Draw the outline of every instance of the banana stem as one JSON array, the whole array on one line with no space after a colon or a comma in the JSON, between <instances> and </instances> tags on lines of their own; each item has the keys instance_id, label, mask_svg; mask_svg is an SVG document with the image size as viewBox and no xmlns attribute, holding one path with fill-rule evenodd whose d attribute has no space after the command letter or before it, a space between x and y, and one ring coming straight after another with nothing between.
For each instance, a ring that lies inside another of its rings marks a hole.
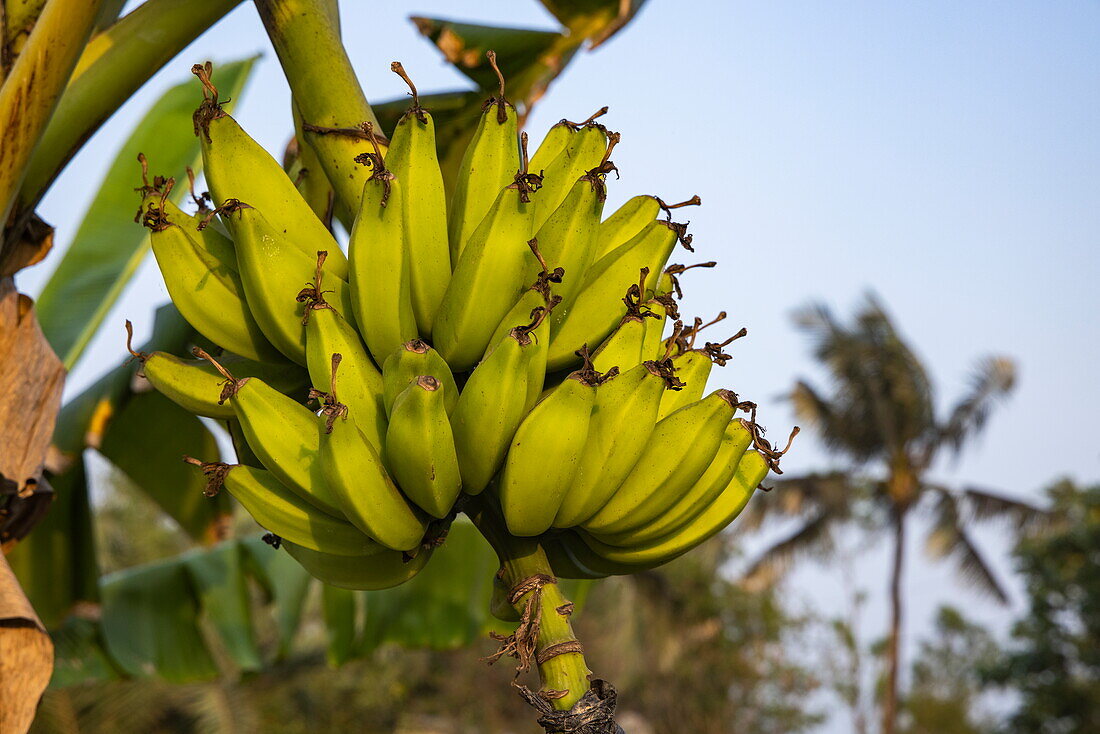
<instances>
[{"instance_id":1,"label":"banana stem","mask_svg":"<svg viewBox=\"0 0 1100 734\"><path fill-rule=\"evenodd\" d=\"M306 140L315 150L335 191L337 202L350 211L356 211L369 170L354 163L355 155L370 147L365 137L355 134L359 125L368 122L381 129L356 76L340 38L339 26L334 21L332 0L255 0L255 4L289 83L295 103L311 134Z\"/></svg>"},{"instance_id":2,"label":"banana stem","mask_svg":"<svg viewBox=\"0 0 1100 734\"><path fill-rule=\"evenodd\" d=\"M520 615L525 615L529 601L534 594L537 608L531 608L530 617L539 619L533 659L540 660L546 652L563 647L577 649L553 656L536 663L541 683L539 694L548 699L555 710L570 710L589 688L589 670L569 621L573 606L561 592L545 553L536 538L521 538L510 535L489 501L482 496L472 501L466 511L475 525L496 551L501 562L502 580L506 588L515 590L531 587L528 591L514 596L508 600ZM531 579L540 579L542 583L531 583Z\"/></svg>"}]
</instances>

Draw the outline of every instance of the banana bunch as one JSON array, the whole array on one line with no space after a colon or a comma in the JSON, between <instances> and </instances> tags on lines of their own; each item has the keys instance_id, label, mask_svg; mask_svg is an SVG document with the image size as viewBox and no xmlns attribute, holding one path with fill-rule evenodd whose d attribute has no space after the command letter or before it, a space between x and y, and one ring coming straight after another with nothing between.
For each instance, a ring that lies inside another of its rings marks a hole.
<instances>
[{"instance_id":1,"label":"banana bunch","mask_svg":"<svg viewBox=\"0 0 1100 734\"><path fill-rule=\"evenodd\" d=\"M712 364L726 364L725 342L694 347L701 320L686 330L679 316L680 274L691 268L667 263L678 243L691 250L691 237L670 212L700 199L669 205L652 196L635 197L605 219L608 174L618 171L610 157L621 137L596 121L607 108L581 123L560 121L532 154L498 69L499 93L488 99L455 181L446 187L437 157L435 125L400 63L390 67L409 84L413 101L387 141L370 125L332 133L366 137L371 151L339 164L369 169L345 252L333 234L316 167L308 191L302 189L302 163L280 164L220 108L209 64L193 67L204 93L193 119L210 193L192 197L200 211L187 215L169 200L173 180L147 177L144 158L139 219L151 232L152 248L172 301L204 340L191 361L171 355L134 353L153 387L196 415L226 421L238 453L237 465L187 458L207 475L209 494L225 487L289 554L314 575L337 586L374 590L404 582L423 568L467 498L484 493L514 536L540 536L558 575L584 577L630 573L669 561L728 526L782 455L763 439L752 404L723 388L703 396Z\"/></svg>"}]
</instances>

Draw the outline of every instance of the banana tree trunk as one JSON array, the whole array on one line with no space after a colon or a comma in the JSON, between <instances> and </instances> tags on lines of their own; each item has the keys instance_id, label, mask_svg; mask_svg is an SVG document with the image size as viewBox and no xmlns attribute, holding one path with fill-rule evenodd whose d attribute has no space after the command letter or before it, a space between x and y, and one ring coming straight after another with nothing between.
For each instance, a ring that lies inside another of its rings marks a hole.
<instances>
[{"instance_id":1,"label":"banana tree trunk","mask_svg":"<svg viewBox=\"0 0 1100 734\"><path fill-rule=\"evenodd\" d=\"M890 627L886 655L886 685L884 696L882 730L883 734L894 734L897 719L898 699L898 678L900 663L899 657L900 639L902 620L902 609L901 588L904 560L905 530L905 510L900 507L894 510L893 527L894 551L890 582L890 598L891 610Z\"/></svg>"}]
</instances>

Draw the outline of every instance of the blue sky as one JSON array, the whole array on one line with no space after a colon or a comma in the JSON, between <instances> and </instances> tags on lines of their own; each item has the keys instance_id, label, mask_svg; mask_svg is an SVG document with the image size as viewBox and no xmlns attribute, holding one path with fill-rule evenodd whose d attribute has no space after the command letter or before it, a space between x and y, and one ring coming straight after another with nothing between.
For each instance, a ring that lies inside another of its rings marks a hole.
<instances>
[{"instance_id":1,"label":"blue sky","mask_svg":"<svg viewBox=\"0 0 1100 734\"><path fill-rule=\"evenodd\" d=\"M791 310L817 299L847 316L866 289L877 291L932 372L944 407L964 389L972 361L988 353L1008 354L1019 362L1020 386L993 418L986 433L961 462L936 467L936 478L953 484L979 484L1031 498L1060 474L1091 482L1100 479L1100 450L1093 421L1100 409L1095 377L1100 356L1100 52L1096 44L1100 4L1081 0L1047 3L1000 0L925 3L651 0L632 26L595 53L582 55L548 92L529 121L534 138L562 116L578 120L606 103L612 109L605 122L624 137L614 156L624 178L611 184L609 208L638 192L678 201L699 193L705 206L687 211L699 259L719 259L721 268L687 277L687 314L729 311L729 329L748 326L750 337L733 345L734 360L714 381L757 401L774 438L785 434L794 420L779 398L797 376L820 377L790 319ZM185 78L192 62L266 53L236 116L270 150L281 151L288 133L288 91L253 10L247 3L161 73L96 136L47 198L41 213L58 228L63 247L94 191L90 171L102 172L133 123L164 88ZM548 28L557 25L538 3L501 0L459 3L442 0L384 4L344 0L345 35L369 96L382 100L405 92L387 62L400 58L423 93L467 84L404 19L409 13ZM922 570L918 545L913 544L910 629L923 630L936 605L949 600L1001 630L1009 615L951 585L947 570ZM151 262L108 320L149 326L152 307L168 297ZM856 583L873 592L867 615L869 638L882 628L883 548L870 547L855 565ZM795 574L794 585L808 606L835 613L843 609L834 574L818 569ZM78 389L121 356L120 330L108 329L73 375L69 390ZM783 465L792 473L838 465L805 432ZM56 251L45 263L19 276L20 288L35 295L56 262ZM980 535L1005 571L1002 533L996 528Z\"/></svg>"}]
</instances>

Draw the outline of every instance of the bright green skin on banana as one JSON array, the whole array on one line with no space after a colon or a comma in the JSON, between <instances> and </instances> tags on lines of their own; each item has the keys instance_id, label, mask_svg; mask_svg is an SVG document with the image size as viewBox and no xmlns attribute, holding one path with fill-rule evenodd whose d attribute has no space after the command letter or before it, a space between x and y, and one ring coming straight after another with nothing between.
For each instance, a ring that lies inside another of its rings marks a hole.
<instances>
[{"instance_id":1,"label":"bright green skin on banana","mask_svg":"<svg viewBox=\"0 0 1100 734\"><path fill-rule=\"evenodd\" d=\"M543 171L543 183L535 204L535 232L539 229L563 202L578 179L599 165L607 149L608 141L605 129L599 125L587 125L582 128L570 139L568 144Z\"/></svg>"},{"instance_id":2,"label":"bright green skin on banana","mask_svg":"<svg viewBox=\"0 0 1100 734\"><path fill-rule=\"evenodd\" d=\"M563 120L551 127L535 151L530 157L529 168L532 172L541 174L569 144L577 132L577 127Z\"/></svg>"},{"instance_id":3,"label":"bright green skin on banana","mask_svg":"<svg viewBox=\"0 0 1100 734\"><path fill-rule=\"evenodd\" d=\"M596 239L595 254L597 259L609 253L634 237L648 224L656 219L660 213L660 206L656 197L649 195L638 195L630 199L600 224Z\"/></svg>"},{"instance_id":4,"label":"bright green skin on banana","mask_svg":"<svg viewBox=\"0 0 1100 734\"><path fill-rule=\"evenodd\" d=\"M640 270L647 267L651 273L663 268L677 240L677 234L661 220L650 224L634 238L592 265L587 274L584 285L572 304L554 312L555 321L548 359L548 370L555 371L567 368L578 363L574 353L583 344L599 344L615 327L626 313L626 307L621 300L629 287L637 283Z\"/></svg>"},{"instance_id":5,"label":"bright green skin on banana","mask_svg":"<svg viewBox=\"0 0 1100 734\"><path fill-rule=\"evenodd\" d=\"M688 405L658 422L636 464L608 502L580 527L596 536L627 532L638 528L657 518L680 499L699 480L713 460L721 444L725 428L733 416L734 410L729 392L720 390L702 400Z\"/></svg>"},{"instance_id":6,"label":"bright green skin on banana","mask_svg":"<svg viewBox=\"0 0 1100 734\"><path fill-rule=\"evenodd\" d=\"M523 278L532 255L527 244L533 233L533 202L523 202L518 185L512 184L501 189L491 208L464 247L438 311L432 335L434 346L455 371L466 371L473 368L489 346L496 327L520 297L526 285ZM539 195L536 191L531 197L532 201Z\"/></svg>"},{"instance_id":7,"label":"bright green skin on banana","mask_svg":"<svg viewBox=\"0 0 1100 734\"><path fill-rule=\"evenodd\" d=\"M411 579L425 567L434 549L425 547L412 559L408 559L402 552L385 549L379 546L378 551L362 556L338 556L315 551L284 540L282 545L290 555L312 575L331 586L356 590L380 590L397 586Z\"/></svg>"},{"instance_id":8,"label":"bright green skin on banana","mask_svg":"<svg viewBox=\"0 0 1100 734\"><path fill-rule=\"evenodd\" d=\"M344 514L350 522L377 542L393 550L410 551L420 544L426 529L426 522L420 512L414 508L389 477L380 456L353 421L336 420L331 433L325 433L324 419L314 425L320 436L320 464L326 481L331 488Z\"/></svg>"},{"instance_id":9,"label":"bright green skin on banana","mask_svg":"<svg viewBox=\"0 0 1100 734\"><path fill-rule=\"evenodd\" d=\"M387 415L391 412L396 397L421 375L431 376L443 383L445 407L448 415L452 415L458 401L459 391L452 372L444 359L423 340L411 340L394 350L386 359L382 366L383 398Z\"/></svg>"},{"instance_id":10,"label":"bright green skin on banana","mask_svg":"<svg viewBox=\"0 0 1100 734\"><path fill-rule=\"evenodd\" d=\"M435 518L443 518L449 513L462 489L462 484L453 434L445 407L445 386L435 380L414 382L403 391L394 402L385 443L385 452L394 477L404 493L423 510Z\"/></svg>"},{"instance_id":11,"label":"bright green skin on banana","mask_svg":"<svg viewBox=\"0 0 1100 734\"><path fill-rule=\"evenodd\" d=\"M492 206L500 190L511 183L521 164L520 160L516 110L510 105L503 102L506 118L504 123L498 123L498 112L502 103L492 102L486 106L473 137L466 150L459 169L448 211L449 218L448 237L452 264L457 265L465 246Z\"/></svg>"},{"instance_id":12,"label":"bright green skin on banana","mask_svg":"<svg viewBox=\"0 0 1100 734\"><path fill-rule=\"evenodd\" d=\"M386 414L382 399L382 377L369 355L357 331L334 310L326 308L311 309L306 327L306 358L311 381L314 386L327 392L331 390L332 354L341 354L341 360L337 371L336 398L348 408L348 414L375 448L381 452L386 431Z\"/></svg>"},{"instance_id":13,"label":"bright green skin on banana","mask_svg":"<svg viewBox=\"0 0 1100 734\"><path fill-rule=\"evenodd\" d=\"M236 257L233 242L226 234L222 224L215 218L204 222L205 217L201 211L193 215L185 212L160 192L155 191L146 193L142 203L142 209L149 212L150 206L162 210L168 221L180 227L195 241L202 252L212 258L217 263L235 272L237 271Z\"/></svg>"},{"instance_id":14,"label":"bright green skin on banana","mask_svg":"<svg viewBox=\"0 0 1100 734\"><path fill-rule=\"evenodd\" d=\"M166 228L151 233L150 239L153 252L172 301L187 321L206 338L232 352L257 361L284 362L284 357L268 340L246 304L243 284L237 270L236 256L230 242L216 233L203 237L185 225L191 218L180 214L167 213L170 222Z\"/></svg>"},{"instance_id":15,"label":"bright green skin on banana","mask_svg":"<svg viewBox=\"0 0 1100 734\"><path fill-rule=\"evenodd\" d=\"M568 528L576 526L587 520L603 506L630 472L641 455L655 426L656 414L665 386L664 379L650 370L650 365L642 364L623 373L598 386L587 439L577 467L576 473L553 523L555 528Z\"/></svg>"},{"instance_id":16,"label":"bright green skin on banana","mask_svg":"<svg viewBox=\"0 0 1100 734\"><path fill-rule=\"evenodd\" d=\"M347 260L328 230L298 191L279 163L253 139L228 114L211 120L205 132L199 131L205 175L214 201L219 204L232 197L275 217L274 223L286 234L289 241L311 260L319 249L329 251L328 269L339 278L348 278Z\"/></svg>"},{"instance_id":17,"label":"bright green skin on banana","mask_svg":"<svg viewBox=\"0 0 1100 734\"><path fill-rule=\"evenodd\" d=\"M361 557L377 548L377 544L345 520L334 517L319 510L288 489L269 471L239 465L230 467L223 485L245 508L261 526L280 537L314 551L341 556Z\"/></svg>"},{"instance_id":18,"label":"bright green skin on banana","mask_svg":"<svg viewBox=\"0 0 1100 734\"><path fill-rule=\"evenodd\" d=\"M749 451L742 459L732 481L714 501L685 524L656 540L629 547L619 547L608 545L584 533L579 534L584 542L595 554L611 563L629 564L637 571L663 564L687 552L715 535L729 525L741 512L753 493L768 473L768 464L757 451Z\"/></svg>"},{"instance_id":19,"label":"bright green skin on banana","mask_svg":"<svg viewBox=\"0 0 1100 734\"><path fill-rule=\"evenodd\" d=\"M592 355L593 366L598 372L606 373L613 367L619 367L620 371L626 371L651 358L644 354L643 348L648 327L648 320L629 315L621 321L619 325L596 350Z\"/></svg>"},{"instance_id":20,"label":"bright green skin on banana","mask_svg":"<svg viewBox=\"0 0 1100 734\"><path fill-rule=\"evenodd\" d=\"M288 488L304 499L332 516L342 518L343 513L335 493L325 480L318 458L319 448L315 415L308 409L256 378L241 379L236 392L229 400L249 446L267 470Z\"/></svg>"},{"instance_id":21,"label":"bright green skin on banana","mask_svg":"<svg viewBox=\"0 0 1100 734\"><path fill-rule=\"evenodd\" d=\"M667 317L667 310L664 304L655 300L649 300L641 306L642 311L655 314L659 318L646 318L645 333L642 346L643 359L659 360L664 358L666 350L663 339Z\"/></svg>"},{"instance_id":22,"label":"bright green skin on banana","mask_svg":"<svg viewBox=\"0 0 1100 734\"><path fill-rule=\"evenodd\" d=\"M619 534L601 534L598 539L610 545L623 546L639 545L650 542L672 532L707 507L718 497L734 478L739 463L752 441L752 434L744 420L734 420L727 426L719 449L707 470L677 502L660 516L641 527Z\"/></svg>"},{"instance_id":23,"label":"bright green skin on banana","mask_svg":"<svg viewBox=\"0 0 1100 734\"><path fill-rule=\"evenodd\" d=\"M550 528L573 478L588 435L588 430L597 388L588 384L578 375L571 375L527 414L512 440L498 486L501 507L509 533L518 536L537 536Z\"/></svg>"},{"instance_id":24,"label":"bright green skin on banana","mask_svg":"<svg viewBox=\"0 0 1100 734\"><path fill-rule=\"evenodd\" d=\"M550 321L547 317L530 335L534 342L527 348L531 351L528 368L527 398L525 404L525 413L532 408L541 394L545 376L548 346L550 339ZM513 328L525 326L531 322L533 309L545 305L543 294L528 288L496 328L483 358L484 360L502 340L506 339Z\"/></svg>"},{"instance_id":25,"label":"bright green skin on banana","mask_svg":"<svg viewBox=\"0 0 1100 734\"><path fill-rule=\"evenodd\" d=\"M587 553L593 555L586 545L570 531L561 533L549 534L540 541L555 576L559 578L582 579L592 580L604 578L612 574L609 572L599 572L576 560L571 550L575 546L582 546Z\"/></svg>"},{"instance_id":26,"label":"bright green skin on banana","mask_svg":"<svg viewBox=\"0 0 1100 734\"><path fill-rule=\"evenodd\" d=\"M566 308L583 285L587 271L595 260L595 237L604 205L593 182L586 180L577 180L573 185L565 199L537 230L536 237L540 251L550 268L561 267L564 271L562 283L555 286L555 294L562 297L562 307ZM533 258L528 265L524 282L533 282L541 268Z\"/></svg>"},{"instance_id":27,"label":"bright green skin on banana","mask_svg":"<svg viewBox=\"0 0 1100 734\"><path fill-rule=\"evenodd\" d=\"M187 360L162 352L155 352L146 356L143 362L143 373L152 385L160 392L185 410L199 416L223 420L234 418L236 414L228 402L219 403L219 398L225 379L214 367L204 360ZM307 378L299 366L284 362L276 364L241 359L232 361L226 359L224 364L231 368L235 376L259 378L283 394L300 388L304 392Z\"/></svg>"},{"instance_id":28,"label":"bright green skin on banana","mask_svg":"<svg viewBox=\"0 0 1100 734\"><path fill-rule=\"evenodd\" d=\"M706 385L713 366L713 361L706 353L699 350L690 350L672 359L677 376L685 385L683 389L675 392L671 391L662 397L661 405L658 414L658 421L687 405L700 399L705 391Z\"/></svg>"},{"instance_id":29,"label":"bright green skin on banana","mask_svg":"<svg viewBox=\"0 0 1100 734\"><path fill-rule=\"evenodd\" d=\"M483 491L504 461L510 443L526 412L530 361L533 355L532 343L522 344L519 338L509 335L474 370L459 397L458 404L451 418L464 492L476 495Z\"/></svg>"},{"instance_id":30,"label":"bright green skin on banana","mask_svg":"<svg viewBox=\"0 0 1100 734\"><path fill-rule=\"evenodd\" d=\"M304 305L295 300L299 292L313 280L316 271L317 251L308 256L299 250L284 231L276 229L259 209L245 208L226 216L234 236L240 275L248 306L264 334L287 358L300 365L306 365L305 327L303 323ZM322 283L327 302L347 319L352 312L352 295L347 283L330 270L331 250L325 262L325 274Z\"/></svg>"},{"instance_id":31,"label":"bright green skin on banana","mask_svg":"<svg viewBox=\"0 0 1100 734\"><path fill-rule=\"evenodd\" d=\"M404 224L403 203L403 182L398 179L390 180L388 196L385 177L377 171L364 185L361 206L350 236L351 291L356 322L375 361L380 363L401 344L417 336L416 321L413 310L410 277L411 267Z\"/></svg>"},{"instance_id":32,"label":"bright green skin on banana","mask_svg":"<svg viewBox=\"0 0 1100 734\"><path fill-rule=\"evenodd\" d=\"M402 184L402 213L410 263L411 301L419 333L431 334L435 316L451 275L451 268L444 183L437 156L434 123L428 112L422 112L424 123L411 110L397 124L385 160L387 166Z\"/></svg>"}]
</instances>

